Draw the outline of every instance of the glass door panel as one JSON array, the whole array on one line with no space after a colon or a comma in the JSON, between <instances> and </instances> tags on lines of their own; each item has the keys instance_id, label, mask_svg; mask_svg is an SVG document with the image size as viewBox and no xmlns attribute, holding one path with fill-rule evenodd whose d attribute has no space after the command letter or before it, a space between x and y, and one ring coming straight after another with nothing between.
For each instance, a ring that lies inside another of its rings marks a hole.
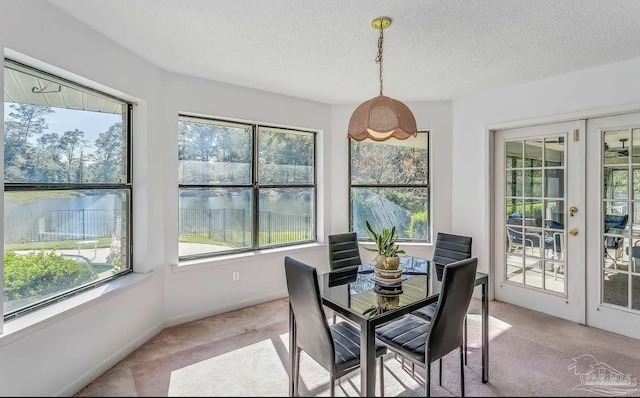
<instances>
[{"instance_id":1,"label":"glass door panel","mask_svg":"<svg viewBox=\"0 0 640 398\"><path fill-rule=\"evenodd\" d=\"M496 232L494 252L496 299L578 322L584 322L584 238L578 233L584 226L584 168L574 167L584 161L584 142L577 140L568 141L568 137L577 137L580 130L585 128L583 120L495 131L494 153L495 199L494 225ZM580 210L569 217L569 206Z\"/></svg>"},{"instance_id":2,"label":"glass door panel","mask_svg":"<svg viewBox=\"0 0 640 398\"><path fill-rule=\"evenodd\" d=\"M550 292L565 294L565 287L563 246L564 238L565 169L565 138L560 136L533 139L506 141L504 145L505 161L505 183L506 193L504 210L506 217L504 228L509 241L505 255L505 273L507 281Z\"/></svg>"},{"instance_id":3,"label":"glass door panel","mask_svg":"<svg viewBox=\"0 0 640 398\"><path fill-rule=\"evenodd\" d=\"M587 209L589 230L586 259L587 263L587 324L635 338L640 338L640 331L637 327L640 323L640 113L588 119L587 124L587 157L601 160L587 162L587 181L598 181L594 188L587 190Z\"/></svg>"}]
</instances>

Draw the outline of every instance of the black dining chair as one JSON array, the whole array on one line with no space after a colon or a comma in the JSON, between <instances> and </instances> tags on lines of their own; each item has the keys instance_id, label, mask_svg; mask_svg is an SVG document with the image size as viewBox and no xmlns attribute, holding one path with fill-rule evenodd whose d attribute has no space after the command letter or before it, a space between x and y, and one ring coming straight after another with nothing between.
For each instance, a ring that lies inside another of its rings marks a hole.
<instances>
[{"instance_id":1,"label":"black dining chair","mask_svg":"<svg viewBox=\"0 0 640 398\"><path fill-rule=\"evenodd\" d=\"M362 264L357 239L357 234L354 232L349 232L345 233L333 234L328 236L329 263L331 272L348 267L357 266ZM333 323L336 323L336 316L334 313L333 318Z\"/></svg>"},{"instance_id":2,"label":"black dining chair","mask_svg":"<svg viewBox=\"0 0 640 398\"><path fill-rule=\"evenodd\" d=\"M438 298L433 316L430 322L412 315L391 322L376 329L376 335L391 351L399 354L413 363L425 367L425 390L426 396L430 396L430 377L431 363L440 359L439 374L439 382L442 386L442 357L457 348L460 356L460 375L461 396L464 396L464 373L463 350L464 321L471 299L475 285L477 265L477 257L448 263L443 269L442 288Z\"/></svg>"},{"instance_id":3,"label":"black dining chair","mask_svg":"<svg viewBox=\"0 0 640 398\"><path fill-rule=\"evenodd\" d=\"M334 234L328 236L329 260L330 269L333 271L342 268L362 264L357 239L357 234L354 232L348 232L346 233Z\"/></svg>"},{"instance_id":4,"label":"black dining chair","mask_svg":"<svg viewBox=\"0 0 640 398\"><path fill-rule=\"evenodd\" d=\"M318 282L317 272L315 268L286 255L284 262L289 301L295 321L296 333L295 347L289 347L295 351L295 363L291 364L294 397L298 394L300 358L302 351L306 352L310 357L330 373L330 395L335 396L335 381L340 378L360 368L360 330L349 322L339 322L329 326L323 309ZM384 396L383 356L387 351L386 346L377 341L375 343L376 356L380 370L380 392Z\"/></svg>"},{"instance_id":5,"label":"black dining chair","mask_svg":"<svg viewBox=\"0 0 640 398\"><path fill-rule=\"evenodd\" d=\"M432 261L438 281L442 281L443 270L446 265L453 262L465 259L471 258L472 248L472 237L439 232L436 239ZM437 304L434 303L413 312L414 315L424 319L431 322ZM464 336L464 362L467 363L467 321L465 315Z\"/></svg>"}]
</instances>

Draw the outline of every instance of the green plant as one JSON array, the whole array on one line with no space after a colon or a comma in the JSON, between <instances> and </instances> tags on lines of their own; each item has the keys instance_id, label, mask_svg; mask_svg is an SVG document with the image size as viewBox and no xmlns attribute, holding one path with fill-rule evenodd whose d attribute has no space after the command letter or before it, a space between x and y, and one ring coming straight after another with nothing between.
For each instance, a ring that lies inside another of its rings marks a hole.
<instances>
[{"instance_id":1,"label":"green plant","mask_svg":"<svg viewBox=\"0 0 640 398\"><path fill-rule=\"evenodd\" d=\"M417 212L412 215L409 227L409 236L414 239L425 239L427 235L427 212Z\"/></svg>"},{"instance_id":2,"label":"green plant","mask_svg":"<svg viewBox=\"0 0 640 398\"><path fill-rule=\"evenodd\" d=\"M33 297L41 297L49 294L74 288L97 278L95 272L81 263L57 254L52 251L47 252L41 251L18 256L15 252L4 252L4 301Z\"/></svg>"},{"instance_id":3,"label":"green plant","mask_svg":"<svg viewBox=\"0 0 640 398\"><path fill-rule=\"evenodd\" d=\"M384 228L379 232L374 230L368 220L365 220L366 230L368 235L376 244L376 249L365 247L365 249L372 252L376 252L380 255L387 257L394 257L400 254L405 254L404 250L400 249L399 244L396 243L398 238L396 235L396 230L395 226L390 229Z\"/></svg>"}]
</instances>

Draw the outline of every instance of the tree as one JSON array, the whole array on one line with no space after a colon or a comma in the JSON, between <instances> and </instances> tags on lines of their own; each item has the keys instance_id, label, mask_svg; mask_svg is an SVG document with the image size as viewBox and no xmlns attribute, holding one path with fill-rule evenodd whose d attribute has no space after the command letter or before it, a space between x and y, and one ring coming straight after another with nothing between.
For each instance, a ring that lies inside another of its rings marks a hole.
<instances>
[{"instance_id":1,"label":"tree","mask_svg":"<svg viewBox=\"0 0 640 398\"><path fill-rule=\"evenodd\" d=\"M49 182L58 182L63 180L62 176L63 172L60 150L58 144L60 137L57 133L44 133L37 139L38 145L36 148L36 173L37 171L36 181Z\"/></svg>"},{"instance_id":2,"label":"tree","mask_svg":"<svg viewBox=\"0 0 640 398\"><path fill-rule=\"evenodd\" d=\"M80 158L76 159L75 154L76 150L81 150L82 146L86 144L87 141L83 139L85 133L77 129L64 132L58 142L58 146L66 158L66 166L65 171L67 179L67 182L82 182L75 180L74 163L77 163ZM82 165L78 168L82 170Z\"/></svg>"},{"instance_id":3,"label":"tree","mask_svg":"<svg viewBox=\"0 0 640 398\"><path fill-rule=\"evenodd\" d=\"M44 116L55 112L51 107L29 104L12 104L8 107L14 110L6 116L4 127L5 171L5 181L10 182L22 182L39 181L38 176L36 156L36 151L32 143L29 142L29 138L34 135L40 135L48 128Z\"/></svg>"},{"instance_id":4,"label":"tree","mask_svg":"<svg viewBox=\"0 0 640 398\"><path fill-rule=\"evenodd\" d=\"M5 123L9 125L9 130L5 132L17 138L26 144L30 136L41 133L48 128L44 116L55 112L52 108L48 106L35 105L31 104L13 104L9 106L16 111L8 114L8 121Z\"/></svg>"},{"instance_id":5,"label":"tree","mask_svg":"<svg viewBox=\"0 0 640 398\"><path fill-rule=\"evenodd\" d=\"M95 152L87 156L93 163L90 167L93 181L110 182L120 182L122 178L122 160L123 156L122 149L122 123L118 122L111 126L106 132L100 133L95 142Z\"/></svg>"}]
</instances>

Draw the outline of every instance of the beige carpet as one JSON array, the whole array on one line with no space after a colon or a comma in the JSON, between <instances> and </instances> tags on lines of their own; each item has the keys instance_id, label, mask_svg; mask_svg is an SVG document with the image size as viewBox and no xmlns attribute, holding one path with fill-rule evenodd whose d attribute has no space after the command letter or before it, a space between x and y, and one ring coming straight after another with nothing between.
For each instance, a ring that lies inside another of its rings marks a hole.
<instances>
[{"instance_id":1,"label":"beige carpet","mask_svg":"<svg viewBox=\"0 0 640 398\"><path fill-rule=\"evenodd\" d=\"M106 373L77 393L77 397L94 396L288 396L288 303L285 298L267 303L165 329L160 333ZM465 368L466 396L640 396L639 386L634 384L640 376L640 341L568 322L499 302L490 302L490 366L489 383L481 384L480 341L480 302L474 298L470 311L468 364ZM423 370L416 368L416 380L411 377L410 370L391 354L385 358L385 396L424 396ZM300 396L329 396L328 373L307 356L301 357L301 377ZM454 352L444 358L443 386L438 385L438 363L432 366L432 396L460 396L458 355ZM336 396L359 396L360 373L356 372L342 380L336 391ZM632 386L615 386L609 383L616 378L617 382L628 380ZM588 378L599 374L600 379Z\"/></svg>"}]
</instances>

